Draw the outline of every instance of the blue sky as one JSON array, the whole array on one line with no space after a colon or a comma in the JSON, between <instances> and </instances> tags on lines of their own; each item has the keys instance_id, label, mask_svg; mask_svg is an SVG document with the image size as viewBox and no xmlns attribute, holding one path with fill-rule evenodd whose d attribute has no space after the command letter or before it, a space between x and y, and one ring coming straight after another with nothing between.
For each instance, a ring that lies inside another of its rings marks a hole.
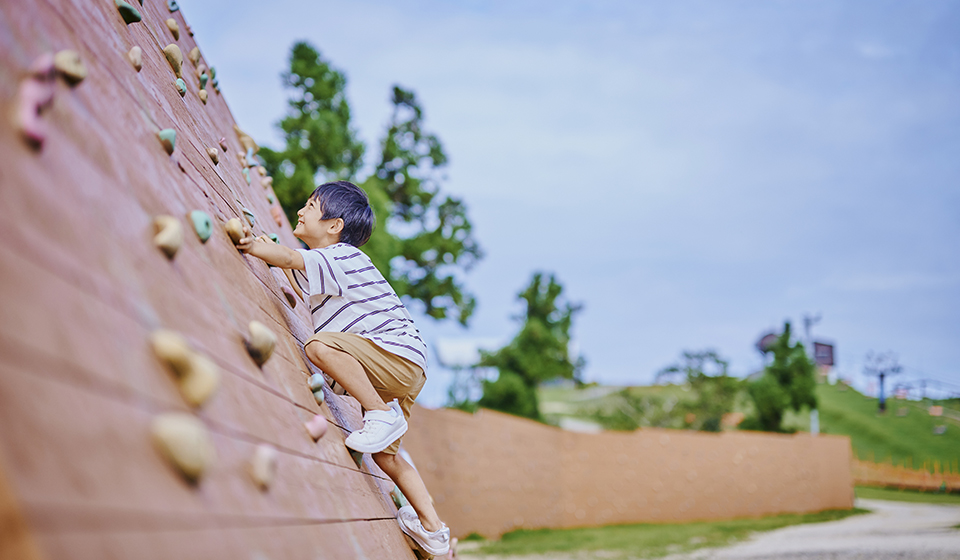
<instances>
[{"instance_id":1,"label":"blue sky","mask_svg":"<svg viewBox=\"0 0 960 560\"><path fill-rule=\"evenodd\" d=\"M509 337L516 331L517 295L535 270L557 273L570 299L585 305L574 326L578 345L588 362L585 379L614 384L646 383L684 349L715 348L731 360L733 373L746 374L761 366L753 344L759 335L791 319L799 327L803 313L823 314L813 334L836 342L840 374L858 380L867 351L896 351L908 374L960 383L960 35L960 2L803 1L537 2L272 2L181 0L180 4L206 59L216 65L222 89L238 123L263 145L281 145L275 125L286 109L280 79L292 42L305 38L346 75L355 124L372 153L390 115L389 92L395 82L416 91L424 106L427 127L442 139L450 159L446 191L464 199L487 257L465 278L480 304L469 329L418 319L427 341L445 337ZM441 403L447 378L437 370L423 396L428 405Z\"/></svg>"}]
</instances>

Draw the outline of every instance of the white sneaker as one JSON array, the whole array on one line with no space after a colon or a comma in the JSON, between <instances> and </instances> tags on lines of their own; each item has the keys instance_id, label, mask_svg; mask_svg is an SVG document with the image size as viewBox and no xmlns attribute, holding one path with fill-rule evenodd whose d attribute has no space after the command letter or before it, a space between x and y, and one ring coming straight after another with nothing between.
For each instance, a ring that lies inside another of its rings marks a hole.
<instances>
[{"instance_id":1,"label":"white sneaker","mask_svg":"<svg viewBox=\"0 0 960 560\"><path fill-rule=\"evenodd\" d=\"M350 434L345 441L346 446L356 451L364 453L378 453L387 448L407 431L408 425L396 399L390 402L391 412L375 410L367 411L364 415L362 428Z\"/></svg>"},{"instance_id":2,"label":"white sneaker","mask_svg":"<svg viewBox=\"0 0 960 560\"><path fill-rule=\"evenodd\" d=\"M445 524L438 530L434 532L429 532L424 529L415 510L412 506L408 505L400 508L397 515L398 522L402 531L413 539L425 550L429 553L436 556L446 554L450 548L450 530Z\"/></svg>"}]
</instances>

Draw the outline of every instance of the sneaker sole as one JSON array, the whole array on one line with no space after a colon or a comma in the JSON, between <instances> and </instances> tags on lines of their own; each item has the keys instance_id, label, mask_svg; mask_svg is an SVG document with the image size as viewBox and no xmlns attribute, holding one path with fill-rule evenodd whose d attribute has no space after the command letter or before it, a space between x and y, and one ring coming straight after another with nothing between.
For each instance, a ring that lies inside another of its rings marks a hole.
<instances>
[{"instance_id":1,"label":"sneaker sole","mask_svg":"<svg viewBox=\"0 0 960 560\"><path fill-rule=\"evenodd\" d=\"M432 555L436 556L446 554L450 549L449 545L443 549L433 548L420 541L419 536L414 533L410 530L407 527L400 518L397 518L398 523L403 533L415 541L419 546Z\"/></svg>"},{"instance_id":2,"label":"sneaker sole","mask_svg":"<svg viewBox=\"0 0 960 560\"><path fill-rule=\"evenodd\" d=\"M361 443L351 442L349 435L345 441L345 445L349 448L362 453L377 453L382 451L390 446L398 439L404 435L409 425L406 422L392 433L388 435L389 442L382 446L377 446L365 445Z\"/></svg>"}]
</instances>

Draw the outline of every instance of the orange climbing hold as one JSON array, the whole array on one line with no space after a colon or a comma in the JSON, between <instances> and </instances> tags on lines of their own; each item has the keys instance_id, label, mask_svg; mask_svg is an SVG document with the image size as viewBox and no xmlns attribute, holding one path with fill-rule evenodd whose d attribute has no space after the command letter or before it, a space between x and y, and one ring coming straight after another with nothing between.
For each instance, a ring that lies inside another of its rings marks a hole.
<instances>
[{"instance_id":1,"label":"orange climbing hold","mask_svg":"<svg viewBox=\"0 0 960 560\"><path fill-rule=\"evenodd\" d=\"M248 336L245 341L248 352L258 366L261 366L271 357L276 345L277 339L275 334L265 325L255 320L251 320L248 326Z\"/></svg>"}]
</instances>

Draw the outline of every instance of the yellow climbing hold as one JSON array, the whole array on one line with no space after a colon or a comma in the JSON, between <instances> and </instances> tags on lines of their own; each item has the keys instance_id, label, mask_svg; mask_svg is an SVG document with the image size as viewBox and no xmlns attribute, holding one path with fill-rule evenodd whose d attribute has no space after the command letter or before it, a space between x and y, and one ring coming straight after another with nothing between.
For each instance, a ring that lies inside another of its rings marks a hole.
<instances>
[{"instance_id":1,"label":"yellow climbing hold","mask_svg":"<svg viewBox=\"0 0 960 560\"><path fill-rule=\"evenodd\" d=\"M261 178L261 183L264 188L268 189L272 187L273 180L272 176L269 176L262 179Z\"/></svg>"},{"instance_id":2,"label":"yellow climbing hold","mask_svg":"<svg viewBox=\"0 0 960 560\"><path fill-rule=\"evenodd\" d=\"M258 171L261 176L264 177L267 175L267 169L263 166L258 166Z\"/></svg>"},{"instance_id":3,"label":"yellow climbing hold","mask_svg":"<svg viewBox=\"0 0 960 560\"><path fill-rule=\"evenodd\" d=\"M204 404L218 388L220 376L219 368L207 357L193 350L189 345L184 337L175 331L164 329L159 329L152 334L150 339L153 350L160 360L167 364L177 378L179 390L186 401L192 406L198 407Z\"/></svg>"},{"instance_id":4,"label":"yellow climbing hold","mask_svg":"<svg viewBox=\"0 0 960 560\"><path fill-rule=\"evenodd\" d=\"M130 62L138 73L142 68L142 49L138 46L134 46L127 52L127 57Z\"/></svg>"},{"instance_id":5,"label":"yellow climbing hold","mask_svg":"<svg viewBox=\"0 0 960 560\"><path fill-rule=\"evenodd\" d=\"M277 466L277 458L278 454L275 448L267 444L261 444L257 446L250 464L250 473L257 485L263 490L267 490L275 478Z\"/></svg>"},{"instance_id":6,"label":"yellow climbing hold","mask_svg":"<svg viewBox=\"0 0 960 560\"><path fill-rule=\"evenodd\" d=\"M198 47L194 47L188 54L188 58L194 65L198 64L200 57L200 51Z\"/></svg>"},{"instance_id":7,"label":"yellow climbing hold","mask_svg":"<svg viewBox=\"0 0 960 560\"><path fill-rule=\"evenodd\" d=\"M277 340L276 335L265 325L253 319L248 326L249 335L245 341L248 352L257 364L261 366L270 358L275 348Z\"/></svg>"},{"instance_id":8,"label":"yellow climbing hold","mask_svg":"<svg viewBox=\"0 0 960 560\"><path fill-rule=\"evenodd\" d=\"M86 77L88 73L86 68L78 53L72 50L61 50L54 57L54 63L56 70L60 72L70 83L75 84L81 81Z\"/></svg>"},{"instance_id":9,"label":"yellow climbing hold","mask_svg":"<svg viewBox=\"0 0 960 560\"><path fill-rule=\"evenodd\" d=\"M168 44L163 50L165 56L177 78L182 78L182 72L183 56L179 47L175 44Z\"/></svg>"},{"instance_id":10,"label":"yellow climbing hold","mask_svg":"<svg viewBox=\"0 0 960 560\"><path fill-rule=\"evenodd\" d=\"M228 220L224 226L226 232L234 244L238 244L243 235L243 227L239 218L233 218Z\"/></svg>"},{"instance_id":11,"label":"yellow climbing hold","mask_svg":"<svg viewBox=\"0 0 960 560\"><path fill-rule=\"evenodd\" d=\"M157 416L152 422L151 431L154 443L166 459L190 482L197 482L204 472L215 460L215 452L212 442L204 424L192 415L184 413L168 413Z\"/></svg>"},{"instance_id":12,"label":"yellow climbing hold","mask_svg":"<svg viewBox=\"0 0 960 560\"><path fill-rule=\"evenodd\" d=\"M154 244L164 252L168 258L172 259L182 244L183 240L183 231L182 226L179 221L175 217L167 215L156 216L153 222L154 232Z\"/></svg>"},{"instance_id":13,"label":"yellow climbing hold","mask_svg":"<svg viewBox=\"0 0 960 560\"><path fill-rule=\"evenodd\" d=\"M165 23L167 27L171 32L175 40L179 40L180 31L179 26L176 20L172 18L168 18Z\"/></svg>"},{"instance_id":14,"label":"yellow climbing hold","mask_svg":"<svg viewBox=\"0 0 960 560\"><path fill-rule=\"evenodd\" d=\"M207 103L208 97L207 91L205 89L201 89L200 91L199 89L198 95L201 101L205 104Z\"/></svg>"},{"instance_id":15,"label":"yellow climbing hold","mask_svg":"<svg viewBox=\"0 0 960 560\"><path fill-rule=\"evenodd\" d=\"M219 150L215 147L207 147L207 153L210 158L216 166L219 162Z\"/></svg>"}]
</instances>

